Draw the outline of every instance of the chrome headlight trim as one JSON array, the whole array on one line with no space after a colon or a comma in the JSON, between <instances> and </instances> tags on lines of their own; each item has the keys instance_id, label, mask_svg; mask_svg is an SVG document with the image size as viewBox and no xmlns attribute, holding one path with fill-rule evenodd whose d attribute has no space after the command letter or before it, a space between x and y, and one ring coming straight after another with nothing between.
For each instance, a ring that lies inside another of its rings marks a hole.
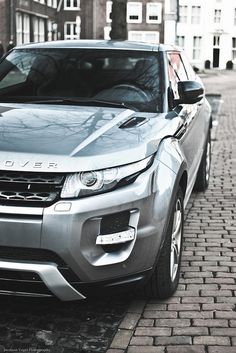
<instances>
[{"instance_id":1,"label":"chrome headlight trim","mask_svg":"<svg viewBox=\"0 0 236 353\"><path fill-rule=\"evenodd\" d=\"M75 198L81 196L91 195L100 193L108 191L116 187L118 183L126 178L141 172L147 168L151 163L153 159L153 155L140 161L126 165L118 167L110 168L96 171L80 172L67 175L66 179L63 186L61 193L61 198Z\"/></svg>"}]
</instances>

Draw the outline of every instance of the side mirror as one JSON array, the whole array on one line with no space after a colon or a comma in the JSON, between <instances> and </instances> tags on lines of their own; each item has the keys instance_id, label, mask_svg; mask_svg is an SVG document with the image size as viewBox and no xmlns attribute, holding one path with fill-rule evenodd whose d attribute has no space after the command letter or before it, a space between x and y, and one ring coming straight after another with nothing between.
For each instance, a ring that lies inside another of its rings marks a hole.
<instances>
[{"instance_id":1,"label":"side mirror","mask_svg":"<svg viewBox=\"0 0 236 353\"><path fill-rule=\"evenodd\" d=\"M199 102L204 96L204 88L202 84L196 81L180 81L178 82L178 86L179 98L178 103L191 104L193 104Z\"/></svg>"}]
</instances>

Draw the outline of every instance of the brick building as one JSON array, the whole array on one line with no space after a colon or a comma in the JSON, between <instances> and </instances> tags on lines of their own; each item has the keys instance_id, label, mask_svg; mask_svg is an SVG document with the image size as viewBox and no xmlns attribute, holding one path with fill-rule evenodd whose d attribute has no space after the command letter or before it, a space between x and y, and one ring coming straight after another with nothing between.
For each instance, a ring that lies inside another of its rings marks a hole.
<instances>
[{"instance_id":1,"label":"brick building","mask_svg":"<svg viewBox=\"0 0 236 353\"><path fill-rule=\"evenodd\" d=\"M5 49L11 40L15 46L23 43L45 41L45 40L68 39L93 38L96 33L93 28L93 22L94 4L99 0L12 0L0 0L0 39Z\"/></svg>"},{"instance_id":2,"label":"brick building","mask_svg":"<svg viewBox=\"0 0 236 353\"><path fill-rule=\"evenodd\" d=\"M10 40L15 45L31 42L60 39L82 39L86 38L103 39L109 39L109 34L111 27L111 20L110 16L112 7L112 1L108 0L0 0L0 41L3 43L5 50ZM132 40L150 42L164 42L164 26L166 14L165 7L166 0L127 0L127 13L128 39ZM178 0L167 0L172 2Z\"/></svg>"},{"instance_id":3,"label":"brick building","mask_svg":"<svg viewBox=\"0 0 236 353\"><path fill-rule=\"evenodd\" d=\"M0 0L0 42L1 40L5 49L11 40L14 44L20 44L30 42L35 42L47 40L51 40L56 38L56 22L55 17L57 4L57 0L53 0L45 2L45 0L39 0L35 1L29 0Z\"/></svg>"},{"instance_id":4,"label":"brick building","mask_svg":"<svg viewBox=\"0 0 236 353\"><path fill-rule=\"evenodd\" d=\"M154 42L156 43L164 41L164 6L165 0L127 0L127 15L126 22L127 20L128 38L130 40L148 42ZM110 15L112 7L112 1L106 1L106 25L104 31L104 37L109 39L109 34L111 27L111 20Z\"/></svg>"}]
</instances>

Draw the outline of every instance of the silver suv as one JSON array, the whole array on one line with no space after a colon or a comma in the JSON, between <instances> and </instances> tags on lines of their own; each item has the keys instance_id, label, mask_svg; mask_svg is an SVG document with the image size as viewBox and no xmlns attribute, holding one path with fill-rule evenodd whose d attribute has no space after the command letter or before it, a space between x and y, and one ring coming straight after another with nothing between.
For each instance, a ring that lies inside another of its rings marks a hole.
<instances>
[{"instance_id":1,"label":"silver suv","mask_svg":"<svg viewBox=\"0 0 236 353\"><path fill-rule=\"evenodd\" d=\"M140 287L147 296L163 298L169 297L176 290L179 278L183 229L184 210L193 188L204 191L207 187L209 180L211 153L210 131L211 125L211 109L205 98L203 85L179 48L163 45L150 45L142 43L103 41L60 41L47 43L31 44L15 48L0 61L0 154L0 293L7 294L43 296L55 295L62 300L82 299L98 289Z\"/></svg>"}]
</instances>

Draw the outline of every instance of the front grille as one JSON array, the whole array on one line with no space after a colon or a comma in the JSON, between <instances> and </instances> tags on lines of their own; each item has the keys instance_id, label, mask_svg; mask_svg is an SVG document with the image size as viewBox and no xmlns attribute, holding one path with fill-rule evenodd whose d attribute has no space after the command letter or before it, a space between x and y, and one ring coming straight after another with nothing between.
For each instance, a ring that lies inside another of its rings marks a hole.
<instances>
[{"instance_id":1,"label":"front grille","mask_svg":"<svg viewBox=\"0 0 236 353\"><path fill-rule=\"evenodd\" d=\"M52 296L52 293L47 287L41 279L36 273L25 271L16 271L12 270L10 271L0 271L0 294L5 292L9 293L9 292L25 294L36 295Z\"/></svg>"},{"instance_id":2,"label":"front grille","mask_svg":"<svg viewBox=\"0 0 236 353\"><path fill-rule=\"evenodd\" d=\"M128 211L125 211L121 212L107 215L102 217L100 230L100 234L108 234L120 232L125 230L128 228L130 216L130 212Z\"/></svg>"},{"instance_id":3,"label":"front grille","mask_svg":"<svg viewBox=\"0 0 236 353\"><path fill-rule=\"evenodd\" d=\"M45 207L50 206L54 202L58 200L60 195L60 191L62 187L65 176L60 174L44 173L15 172L7 171L0 171L0 204L9 205L15 205Z\"/></svg>"},{"instance_id":4,"label":"front grille","mask_svg":"<svg viewBox=\"0 0 236 353\"><path fill-rule=\"evenodd\" d=\"M0 260L11 261L21 261L36 262L43 263L48 262L52 262L56 263L59 267L65 268L67 267L66 263L55 253L52 251L44 249L13 247L0 246Z\"/></svg>"},{"instance_id":5,"label":"front grille","mask_svg":"<svg viewBox=\"0 0 236 353\"><path fill-rule=\"evenodd\" d=\"M56 264L59 271L62 275L72 286L81 282L79 278L64 261L61 257L52 251L46 249L42 249L14 247L10 247L0 246L0 261L19 261L43 263L52 262ZM51 295L52 294L43 282L39 275L35 273L30 271L26 271L6 270L4 268L0 268L0 295L2 291L9 291L26 293L43 294Z\"/></svg>"}]
</instances>

